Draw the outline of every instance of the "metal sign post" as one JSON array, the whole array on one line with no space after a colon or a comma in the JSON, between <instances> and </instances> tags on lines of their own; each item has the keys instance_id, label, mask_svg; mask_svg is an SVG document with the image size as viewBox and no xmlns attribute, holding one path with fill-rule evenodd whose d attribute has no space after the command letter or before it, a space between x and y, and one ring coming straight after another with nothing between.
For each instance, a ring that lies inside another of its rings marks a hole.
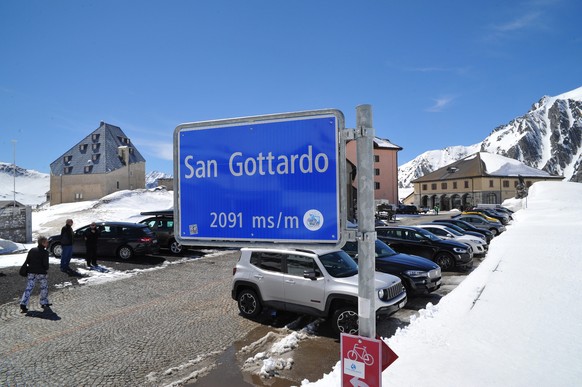
<instances>
[{"instance_id":1,"label":"metal sign post","mask_svg":"<svg viewBox=\"0 0 582 387\"><path fill-rule=\"evenodd\" d=\"M358 300L359 334L364 337L375 338L376 334L374 301L375 244L376 237L375 226L374 192L373 144L374 134L371 105L361 105L356 108L356 130L358 177L358 189L357 194L358 206L357 210L358 218L358 248L359 296Z\"/></svg>"}]
</instances>

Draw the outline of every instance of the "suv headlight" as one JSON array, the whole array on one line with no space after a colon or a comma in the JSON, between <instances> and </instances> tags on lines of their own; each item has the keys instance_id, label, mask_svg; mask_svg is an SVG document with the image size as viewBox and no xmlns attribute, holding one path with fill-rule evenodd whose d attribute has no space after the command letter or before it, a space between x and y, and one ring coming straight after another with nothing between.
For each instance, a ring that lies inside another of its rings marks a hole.
<instances>
[{"instance_id":1,"label":"suv headlight","mask_svg":"<svg viewBox=\"0 0 582 387\"><path fill-rule=\"evenodd\" d=\"M408 270L403 273L410 277L428 277L428 273L424 271L414 270Z\"/></svg>"},{"instance_id":2,"label":"suv headlight","mask_svg":"<svg viewBox=\"0 0 582 387\"><path fill-rule=\"evenodd\" d=\"M388 298L388 293L387 289L382 289L378 290L378 296L380 300L387 300Z\"/></svg>"},{"instance_id":3,"label":"suv headlight","mask_svg":"<svg viewBox=\"0 0 582 387\"><path fill-rule=\"evenodd\" d=\"M467 250L462 248L455 247L454 249L453 247L453 251L460 254L465 253L467 253Z\"/></svg>"}]
</instances>

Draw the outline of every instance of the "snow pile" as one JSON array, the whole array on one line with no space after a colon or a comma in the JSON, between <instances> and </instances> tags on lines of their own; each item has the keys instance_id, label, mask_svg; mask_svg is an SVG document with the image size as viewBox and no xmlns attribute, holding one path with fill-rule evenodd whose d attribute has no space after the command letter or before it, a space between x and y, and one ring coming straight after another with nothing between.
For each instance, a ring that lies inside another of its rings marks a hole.
<instances>
[{"instance_id":1,"label":"snow pile","mask_svg":"<svg viewBox=\"0 0 582 387\"><path fill-rule=\"evenodd\" d=\"M582 227L582 201L572 199L582 197L582 184L567 182L539 182L531 186L528 198L518 200L523 208L514 214L514 221L508 230L493 240L486 258L459 286L441 300L437 306L429 305L411 320L411 324L385 340L400 358L383 372L383 386L417 386L429 383L436 386L578 386L582 376L582 368L578 364L582 351L582 308L578 307L582 286L579 276L582 268L578 244ZM320 386L341 386L341 366L339 361L333 371L317 382L304 381L301 385ZM515 209L517 203L515 199L510 204Z\"/></svg>"}]
</instances>

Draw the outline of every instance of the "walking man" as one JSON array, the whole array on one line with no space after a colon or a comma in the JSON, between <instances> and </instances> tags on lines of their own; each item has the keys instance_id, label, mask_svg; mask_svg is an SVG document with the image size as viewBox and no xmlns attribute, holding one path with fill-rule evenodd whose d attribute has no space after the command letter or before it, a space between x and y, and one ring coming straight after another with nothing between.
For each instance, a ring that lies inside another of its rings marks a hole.
<instances>
[{"instance_id":1,"label":"walking man","mask_svg":"<svg viewBox=\"0 0 582 387\"><path fill-rule=\"evenodd\" d=\"M73 221L72 219L67 219L65 226L61 230L61 238L60 240L62 248L62 252L60 266L60 271L70 274L74 271L70 267L70 261L72 256L73 240L73 231L72 227Z\"/></svg>"},{"instance_id":2,"label":"walking man","mask_svg":"<svg viewBox=\"0 0 582 387\"><path fill-rule=\"evenodd\" d=\"M97 247L98 239L100 235L100 231L97 227L95 222L92 222L89 228L84 232L84 236L86 247L86 258L87 268L90 269L93 267L97 267Z\"/></svg>"},{"instance_id":3,"label":"walking man","mask_svg":"<svg viewBox=\"0 0 582 387\"><path fill-rule=\"evenodd\" d=\"M49 303L48 296L48 279L47 272L49 268L49 254L47 250L48 241L46 237L40 236L38 240L38 246L33 248L28 252L26 260L28 267L27 284L24 293L20 302L20 308L22 313L28 312L28 304L31 293L35 286L37 279L40 283L40 303L43 310L48 309L52 304Z\"/></svg>"}]
</instances>

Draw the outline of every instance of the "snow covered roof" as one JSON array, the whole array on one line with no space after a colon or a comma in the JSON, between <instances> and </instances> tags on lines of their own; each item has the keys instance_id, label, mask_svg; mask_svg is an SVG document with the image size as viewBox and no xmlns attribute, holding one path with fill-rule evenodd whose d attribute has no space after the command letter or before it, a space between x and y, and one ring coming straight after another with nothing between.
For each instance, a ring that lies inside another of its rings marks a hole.
<instances>
[{"instance_id":1,"label":"snow covered roof","mask_svg":"<svg viewBox=\"0 0 582 387\"><path fill-rule=\"evenodd\" d=\"M562 176L553 176L546 172L526 165L519 161L500 155L484 152L478 152L430 173L412 181L415 182L422 182L440 180L445 180L475 177L485 177L489 176L506 177L532 177L552 179L562 179Z\"/></svg>"},{"instance_id":2,"label":"snow covered roof","mask_svg":"<svg viewBox=\"0 0 582 387\"><path fill-rule=\"evenodd\" d=\"M376 137L374 137L374 141L375 145L379 148L384 148L402 150L402 147L399 146L394 144L389 140Z\"/></svg>"}]
</instances>

